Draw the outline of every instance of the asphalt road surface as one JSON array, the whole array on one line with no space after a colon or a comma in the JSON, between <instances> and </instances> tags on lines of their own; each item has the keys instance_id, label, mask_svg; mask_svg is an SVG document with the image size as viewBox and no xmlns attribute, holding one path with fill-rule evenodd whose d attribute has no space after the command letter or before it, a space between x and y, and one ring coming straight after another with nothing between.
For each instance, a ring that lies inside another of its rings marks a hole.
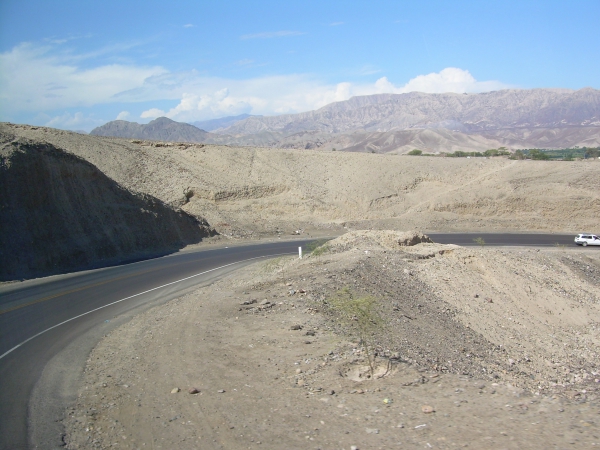
<instances>
[{"instance_id":1,"label":"asphalt road surface","mask_svg":"<svg viewBox=\"0 0 600 450\"><path fill-rule=\"evenodd\" d=\"M310 241L292 241L177 253L169 256L120 266L3 285L0 289L0 449L12 450L34 448L60 448L62 444L62 428L60 421L67 407L74 402L78 385L89 352L104 335L146 309L174 298L197 286L209 284L223 275L262 258L283 254L297 253L298 247ZM528 245L537 246L574 245L572 235L506 234L434 234L429 234L435 242L465 245L479 245L473 240L481 237L487 245Z\"/></svg>"}]
</instances>

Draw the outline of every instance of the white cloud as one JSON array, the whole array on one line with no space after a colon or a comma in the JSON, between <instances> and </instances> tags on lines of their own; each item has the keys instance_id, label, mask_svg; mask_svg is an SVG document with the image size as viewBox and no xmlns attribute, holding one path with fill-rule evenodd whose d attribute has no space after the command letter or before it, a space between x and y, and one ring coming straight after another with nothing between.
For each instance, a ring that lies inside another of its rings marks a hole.
<instances>
[{"instance_id":1,"label":"white cloud","mask_svg":"<svg viewBox=\"0 0 600 450\"><path fill-rule=\"evenodd\" d=\"M91 116L87 116L81 112L77 112L73 114L67 113L51 118L44 123L45 126L56 128L71 130L86 130L94 128L105 123L105 121Z\"/></svg>"},{"instance_id":2,"label":"white cloud","mask_svg":"<svg viewBox=\"0 0 600 450\"><path fill-rule=\"evenodd\" d=\"M182 26L185 28L191 28L195 26L193 24L189 24L189 23Z\"/></svg>"},{"instance_id":3,"label":"white cloud","mask_svg":"<svg viewBox=\"0 0 600 450\"><path fill-rule=\"evenodd\" d=\"M344 22L340 22L342 21L338 22L333 22L328 25L330 26L339 26L344 24Z\"/></svg>"},{"instance_id":4,"label":"white cloud","mask_svg":"<svg viewBox=\"0 0 600 450\"><path fill-rule=\"evenodd\" d=\"M116 120L125 120L130 117L130 113L127 111L122 111L117 115Z\"/></svg>"},{"instance_id":5,"label":"white cloud","mask_svg":"<svg viewBox=\"0 0 600 450\"><path fill-rule=\"evenodd\" d=\"M420 75L412 79L406 84L400 88L392 88L389 92L401 93L417 91L431 93L440 93L451 92L455 93L491 91L492 90L506 88L504 84L494 81L479 82L472 76L468 70L464 70L457 68L447 68L437 73L432 73L425 75ZM383 78L377 81L381 81L381 85L391 86L387 78Z\"/></svg>"},{"instance_id":6,"label":"white cloud","mask_svg":"<svg viewBox=\"0 0 600 450\"><path fill-rule=\"evenodd\" d=\"M497 81L478 81L466 70L458 68L445 68L439 72L416 76L404 84L394 84L385 76L372 83L355 83L343 81L334 85L307 74L292 74L241 79L232 79L210 76L195 71L171 72L159 66L153 67L117 64L92 66L83 54L59 53L51 46L37 47L32 44L22 44L0 55L0 105L2 117L28 112L54 114L49 123L66 125L85 119L81 116L69 116L53 113L52 111L106 104L150 103L150 107L141 113L141 118L148 119L164 116L183 121L192 121L245 113L268 115L303 112L316 109L333 102L346 100L353 96L381 93L402 93L416 91L435 93L448 92L481 92L509 87ZM152 107L154 102L172 101L175 106L170 109ZM125 118L127 111L122 111L117 118ZM101 49L86 55L95 55L106 50ZM239 64L252 63L242 59ZM84 59L89 67L82 68ZM366 66L365 70L376 69Z\"/></svg>"},{"instance_id":7,"label":"white cloud","mask_svg":"<svg viewBox=\"0 0 600 450\"><path fill-rule=\"evenodd\" d=\"M0 100L3 110L8 110L12 113L26 111L38 112L72 107L93 105L112 102L111 97L118 93L141 85L146 78L166 72L162 67L143 67L131 65L113 64L89 68L78 67L73 61L78 58L71 55L59 54L50 46L39 47L28 43L17 45L12 50L0 54Z\"/></svg>"},{"instance_id":8,"label":"white cloud","mask_svg":"<svg viewBox=\"0 0 600 450\"><path fill-rule=\"evenodd\" d=\"M156 108L152 108L152 109L142 112L143 113L139 116L142 118L147 118L154 119L159 117L166 116L166 113L162 110Z\"/></svg>"},{"instance_id":9,"label":"white cloud","mask_svg":"<svg viewBox=\"0 0 600 450\"><path fill-rule=\"evenodd\" d=\"M333 85L329 85L304 75L294 75L238 80L212 79L197 77L175 77L171 83L167 82L169 74L147 81L145 88L153 91L151 84L175 86L180 81L185 88L179 98L179 104L167 111L151 109L142 113L142 118L155 118L163 115L177 121L192 121L237 114L246 113L267 115L302 112L317 109L333 102L344 101L354 96L384 93L405 93L416 91L434 93L455 92L453 93L478 92L506 88L507 86L495 81L479 82L468 71L456 68L448 68L439 72L418 76L399 86L395 85L385 77L379 78L375 83L363 84L344 82Z\"/></svg>"},{"instance_id":10,"label":"white cloud","mask_svg":"<svg viewBox=\"0 0 600 450\"><path fill-rule=\"evenodd\" d=\"M298 31L282 30L283 31L269 32L264 32L252 34L248 34L240 36L240 39L244 40L249 39L263 39L283 37L302 35L307 33Z\"/></svg>"}]
</instances>

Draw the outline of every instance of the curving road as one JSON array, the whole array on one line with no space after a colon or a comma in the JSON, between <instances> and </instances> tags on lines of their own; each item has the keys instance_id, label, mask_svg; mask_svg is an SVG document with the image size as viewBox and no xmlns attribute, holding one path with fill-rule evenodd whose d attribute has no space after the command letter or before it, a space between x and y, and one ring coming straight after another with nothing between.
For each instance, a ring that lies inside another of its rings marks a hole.
<instances>
[{"instance_id":1,"label":"curving road","mask_svg":"<svg viewBox=\"0 0 600 450\"><path fill-rule=\"evenodd\" d=\"M144 310L178 296L188 289L212 282L225 274L262 258L283 254L297 253L297 247L310 241L292 241L188 252L126 265L0 286L0 411L0 449L11 450L33 448L58 448L62 445L60 421L66 409L75 399L75 389L90 351L102 336ZM487 245L533 245L538 246L573 245L573 235L505 234L445 234L431 233L432 239L437 242L464 245L478 245L472 240L480 236Z\"/></svg>"},{"instance_id":2,"label":"curving road","mask_svg":"<svg viewBox=\"0 0 600 450\"><path fill-rule=\"evenodd\" d=\"M143 310L180 295L187 289L212 282L227 273L265 257L298 252L299 245L304 245L309 241L292 241L181 253L126 265L1 286L0 292L0 449L11 450L33 448L58 448L62 445L60 420L67 406L75 400L77 381L90 351L101 337Z\"/></svg>"}]
</instances>

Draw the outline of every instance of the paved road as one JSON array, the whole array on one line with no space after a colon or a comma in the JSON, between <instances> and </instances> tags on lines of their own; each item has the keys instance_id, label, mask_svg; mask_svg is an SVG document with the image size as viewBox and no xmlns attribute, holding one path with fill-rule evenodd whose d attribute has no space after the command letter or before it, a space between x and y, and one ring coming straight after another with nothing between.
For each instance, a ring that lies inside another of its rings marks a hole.
<instances>
[{"instance_id":1,"label":"paved road","mask_svg":"<svg viewBox=\"0 0 600 450\"><path fill-rule=\"evenodd\" d=\"M473 240L480 237L484 240L485 245L500 246L555 246L559 245L574 246L574 242L575 234L564 235L562 234L523 234L501 233L427 233L435 242L446 244L455 244L463 246L467 246L480 245Z\"/></svg>"},{"instance_id":2,"label":"paved road","mask_svg":"<svg viewBox=\"0 0 600 450\"><path fill-rule=\"evenodd\" d=\"M58 448L61 444L60 433L62 429L59 421L66 408L75 398L75 390L88 354L102 336L144 310L180 295L186 290L199 285L206 284L261 257L297 252L297 247L309 241L274 243L183 253L121 266L7 285L0 288L0 448L8 450L31 448ZM429 234L435 242L475 246L474 238L482 237L487 245L573 245L573 235L499 234L434 234Z\"/></svg>"},{"instance_id":3,"label":"paved road","mask_svg":"<svg viewBox=\"0 0 600 450\"><path fill-rule=\"evenodd\" d=\"M56 448L60 446L60 419L65 409L76 397L72 387L76 385L89 352L101 337L139 312L182 294L185 290L200 284L208 284L226 273L267 256L297 252L299 247L308 241L296 241L253 245L177 254L136 263L64 276L50 277L37 281L5 285L0 290L0 449L12 450L32 448Z\"/></svg>"}]
</instances>

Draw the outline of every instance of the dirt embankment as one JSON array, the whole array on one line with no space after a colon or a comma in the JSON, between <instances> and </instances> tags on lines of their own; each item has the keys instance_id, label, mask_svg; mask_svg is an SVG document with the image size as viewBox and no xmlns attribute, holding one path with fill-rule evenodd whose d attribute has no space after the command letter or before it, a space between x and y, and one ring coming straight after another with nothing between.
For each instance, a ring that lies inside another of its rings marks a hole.
<instances>
[{"instance_id":1,"label":"dirt embankment","mask_svg":"<svg viewBox=\"0 0 600 450\"><path fill-rule=\"evenodd\" d=\"M208 224L182 211L177 211L150 195L130 192L83 159L46 143L34 142L3 133L0 137L0 280L34 277L93 267L175 251L189 244L196 243L212 233Z\"/></svg>"},{"instance_id":2,"label":"dirt embankment","mask_svg":"<svg viewBox=\"0 0 600 450\"><path fill-rule=\"evenodd\" d=\"M199 218L205 218L221 235L234 238L285 235L301 229L308 233L316 230L345 229L416 229L427 231L536 231L578 233L584 231L595 232L600 214L600 161L513 161L503 158L440 158L356 153L289 150L130 140L81 135L47 128L2 124L0 128L35 141L49 143L87 160L116 182L134 192L143 192Z\"/></svg>"},{"instance_id":3,"label":"dirt embankment","mask_svg":"<svg viewBox=\"0 0 600 450\"><path fill-rule=\"evenodd\" d=\"M67 448L200 448L204 449L407 448L589 448L600 444L600 287L600 255L592 249L463 248L422 242L397 232L360 231L341 236L305 259L282 258L259 263L214 284L142 314L104 339L90 355L78 403L66 413ZM345 287L359 297L373 295L380 320L367 341L361 341L333 307L332 298ZM375 376L371 378L365 342L375 354Z\"/></svg>"}]
</instances>

